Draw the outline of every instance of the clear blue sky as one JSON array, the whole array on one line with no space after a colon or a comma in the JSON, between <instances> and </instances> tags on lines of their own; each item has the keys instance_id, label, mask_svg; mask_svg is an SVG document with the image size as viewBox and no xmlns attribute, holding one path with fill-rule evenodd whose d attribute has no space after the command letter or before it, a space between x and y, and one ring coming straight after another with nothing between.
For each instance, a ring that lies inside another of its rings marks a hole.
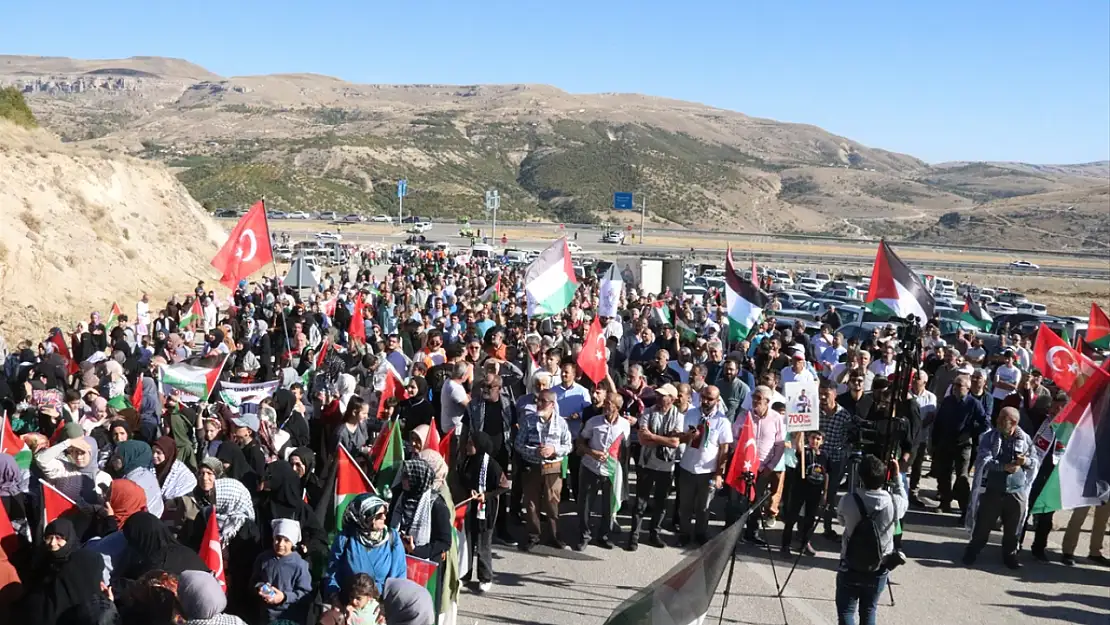
<instances>
[{"instance_id":1,"label":"clear blue sky","mask_svg":"<svg viewBox=\"0 0 1110 625\"><path fill-rule=\"evenodd\" d=\"M224 76L281 72L316 72L361 83L547 83L572 92L635 92L691 100L772 119L811 123L872 146L909 153L926 160L1015 160L1044 163L1068 163L1110 159L1110 3L1105 0L1022 1L820 2L560 0L541 2L494 0L383 3L351 0L234 0L181 2L53 0L10 3L0 24L0 53L106 58L146 55L182 57Z\"/></svg>"}]
</instances>

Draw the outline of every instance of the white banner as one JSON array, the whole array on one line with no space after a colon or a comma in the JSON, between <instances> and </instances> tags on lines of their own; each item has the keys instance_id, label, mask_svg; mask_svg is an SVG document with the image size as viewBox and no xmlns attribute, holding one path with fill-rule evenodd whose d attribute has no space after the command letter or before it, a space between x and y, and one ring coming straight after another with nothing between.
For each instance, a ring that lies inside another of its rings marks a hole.
<instances>
[{"instance_id":1,"label":"white banner","mask_svg":"<svg viewBox=\"0 0 1110 625\"><path fill-rule=\"evenodd\" d=\"M244 383L220 382L219 398L231 408L237 409L243 404L258 404L264 399L271 397L278 387L280 381L276 380L267 382L243 384Z\"/></svg>"}]
</instances>

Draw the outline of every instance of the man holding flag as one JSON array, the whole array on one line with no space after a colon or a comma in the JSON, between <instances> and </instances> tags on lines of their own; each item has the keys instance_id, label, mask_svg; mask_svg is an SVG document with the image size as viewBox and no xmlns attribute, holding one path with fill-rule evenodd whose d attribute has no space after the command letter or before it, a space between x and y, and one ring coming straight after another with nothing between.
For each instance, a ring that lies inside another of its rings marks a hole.
<instances>
[{"instance_id":1,"label":"man holding flag","mask_svg":"<svg viewBox=\"0 0 1110 625\"><path fill-rule=\"evenodd\" d=\"M581 552L589 543L591 538L590 522L593 504L599 489L604 503L600 508L602 515L598 530L597 544L605 549L612 549L613 545L610 536L616 517L624 498L622 468L619 457L623 442L628 439L630 432L629 422L619 416L623 401L619 395L613 393L607 395L602 414L590 418L585 424L577 440L576 452L582 457L579 474L578 499L579 540L574 549Z\"/></svg>"}]
</instances>

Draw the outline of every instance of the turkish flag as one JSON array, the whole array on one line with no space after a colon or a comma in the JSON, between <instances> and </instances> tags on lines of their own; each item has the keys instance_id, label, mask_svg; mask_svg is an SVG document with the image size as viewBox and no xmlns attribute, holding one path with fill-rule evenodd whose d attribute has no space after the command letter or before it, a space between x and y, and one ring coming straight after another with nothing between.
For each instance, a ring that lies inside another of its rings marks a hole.
<instances>
[{"instance_id":1,"label":"turkish flag","mask_svg":"<svg viewBox=\"0 0 1110 625\"><path fill-rule=\"evenodd\" d=\"M585 338L582 350L578 356L577 362L580 369L596 384L606 377L608 372L606 354L606 343L600 323L599 317L595 316Z\"/></svg>"},{"instance_id":2,"label":"turkish flag","mask_svg":"<svg viewBox=\"0 0 1110 625\"><path fill-rule=\"evenodd\" d=\"M451 454L452 446L455 436L455 428L453 428L447 432L438 444L437 449L441 456L445 459L454 458ZM435 428L433 424L433 431Z\"/></svg>"},{"instance_id":3,"label":"turkish flag","mask_svg":"<svg viewBox=\"0 0 1110 625\"><path fill-rule=\"evenodd\" d=\"M137 412L139 411L143 396L143 376L141 373L137 378L133 393L130 399L133 409Z\"/></svg>"},{"instance_id":4,"label":"turkish flag","mask_svg":"<svg viewBox=\"0 0 1110 625\"><path fill-rule=\"evenodd\" d=\"M47 482L41 481L42 492L43 512L43 528L44 528L58 518L71 510L78 510L77 506L75 502L67 496Z\"/></svg>"},{"instance_id":5,"label":"turkish flag","mask_svg":"<svg viewBox=\"0 0 1110 625\"><path fill-rule=\"evenodd\" d=\"M268 263L273 262L273 257L264 203L259 200L239 221L229 234L228 240L213 259L210 264L222 273L220 283L234 290L240 280L247 277Z\"/></svg>"},{"instance_id":6,"label":"turkish flag","mask_svg":"<svg viewBox=\"0 0 1110 625\"><path fill-rule=\"evenodd\" d=\"M436 450L438 452L440 449L441 437L438 430L438 425L433 422L430 426L428 434L424 443L424 448Z\"/></svg>"},{"instance_id":7,"label":"turkish flag","mask_svg":"<svg viewBox=\"0 0 1110 625\"><path fill-rule=\"evenodd\" d=\"M213 507L210 513L199 551L200 558L213 574L226 594L227 590L224 568L222 547L217 516Z\"/></svg>"},{"instance_id":8,"label":"turkish flag","mask_svg":"<svg viewBox=\"0 0 1110 625\"><path fill-rule=\"evenodd\" d=\"M380 396L377 417L382 420L387 400L394 397L399 401L407 399L408 395L403 383L398 377L391 372L387 372L383 389ZM431 427L435 430L434 422Z\"/></svg>"},{"instance_id":9,"label":"turkish flag","mask_svg":"<svg viewBox=\"0 0 1110 625\"><path fill-rule=\"evenodd\" d=\"M1078 389L1097 367L1089 358L1077 352L1043 323L1039 327L1033 353L1032 364L1050 378L1056 386L1069 394Z\"/></svg>"},{"instance_id":10,"label":"turkish flag","mask_svg":"<svg viewBox=\"0 0 1110 625\"><path fill-rule=\"evenodd\" d=\"M356 297L354 303L351 320L348 328L349 340L358 339L364 343L366 339L365 324L363 308L363 297L360 292Z\"/></svg>"},{"instance_id":11,"label":"turkish flag","mask_svg":"<svg viewBox=\"0 0 1110 625\"><path fill-rule=\"evenodd\" d=\"M737 440L725 479L725 483L741 494L747 492L750 500L755 501L754 480L750 489L744 477L744 473L750 473L753 480L759 471L759 461L755 439L752 415L750 411L745 416L746 420Z\"/></svg>"}]
</instances>

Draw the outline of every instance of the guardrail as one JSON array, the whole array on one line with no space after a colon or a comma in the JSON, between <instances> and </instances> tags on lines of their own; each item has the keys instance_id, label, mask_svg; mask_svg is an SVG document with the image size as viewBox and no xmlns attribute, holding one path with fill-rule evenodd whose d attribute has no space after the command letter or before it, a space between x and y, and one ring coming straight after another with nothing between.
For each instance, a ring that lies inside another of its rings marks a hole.
<instances>
[{"instance_id":1,"label":"guardrail","mask_svg":"<svg viewBox=\"0 0 1110 625\"><path fill-rule=\"evenodd\" d=\"M806 242L832 242L864 245L878 243L878 238L852 238L812 234L726 231L717 230L697 231L681 228L655 228L645 228L645 234L695 234L700 236L735 237L742 240L761 239ZM938 243L927 243L899 240L897 246L907 248L942 249L958 250L962 252L985 252L1007 254L1016 257L1033 253L1042 256L1106 259L1110 263L1110 250L1102 251L1060 250L1050 249L1026 250L998 247L972 246ZM507 227L556 227L561 225L553 222L521 221L499 221L497 225ZM602 230L603 226L596 224L583 224L563 223L564 228L575 230ZM323 220L314 217L308 220L294 219L298 222L313 221L327 223L338 223L330 220ZM433 221L436 225L455 226L462 222L437 222ZM482 227L484 220L470 222L475 227ZM343 224L354 222L337 222Z\"/></svg>"}]
</instances>

